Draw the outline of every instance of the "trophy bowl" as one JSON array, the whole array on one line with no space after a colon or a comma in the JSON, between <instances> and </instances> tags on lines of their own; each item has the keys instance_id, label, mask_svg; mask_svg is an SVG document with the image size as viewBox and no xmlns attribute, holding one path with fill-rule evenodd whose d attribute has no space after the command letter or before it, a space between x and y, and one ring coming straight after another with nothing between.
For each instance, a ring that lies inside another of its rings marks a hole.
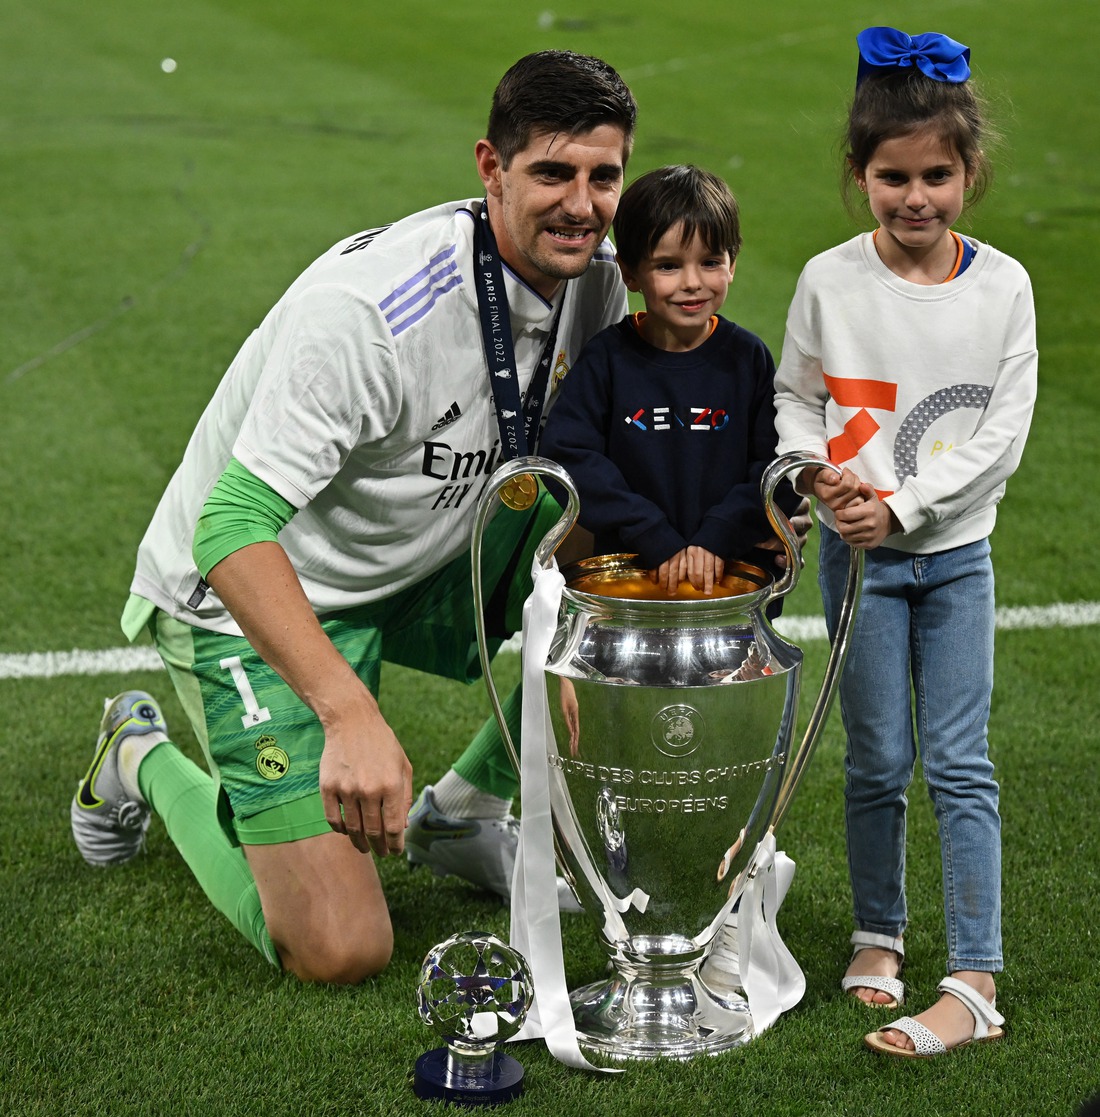
<instances>
[{"instance_id":1,"label":"trophy bowl","mask_svg":"<svg viewBox=\"0 0 1100 1117\"><path fill-rule=\"evenodd\" d=\"M734 1047L752 1036L752 1020L745 999L707 988L697 970L735 899L737 885L772 817L787 763L801 676L802 653L771 630L763 614L773 581L761 568L733 563L716 594L706 598L687 587L671 596L660 592L628 554L589 559L565 569L561 620L545 670L554 740L548 751L550 797L560 857L586 913L594 919L612 963L613 977L571 993L581 1046L618 1057L689 1056Z\"/></svg>"}]
</instances>

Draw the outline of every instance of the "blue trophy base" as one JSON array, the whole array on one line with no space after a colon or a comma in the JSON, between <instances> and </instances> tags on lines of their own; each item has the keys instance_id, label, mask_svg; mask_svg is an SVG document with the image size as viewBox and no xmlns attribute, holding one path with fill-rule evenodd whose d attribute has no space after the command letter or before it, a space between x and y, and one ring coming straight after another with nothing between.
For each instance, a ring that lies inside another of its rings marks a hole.
<instances>
[{"instance_id":1,"label":"blue trophy base","mask_svg":"<svg viewBox=\"0 0 1100 1117\"><path fill-rule=\"evenodd\" d=\"M414 1091L419 1098L427 1100L441 1100L446 1103L466 1107L499 1105L520 1096L524 1090L523 1079L525 1070L519 1062L498 1050L484 1060L484 1067L471 1075L467 1066L462 1074L456 1074L449 1058L448 1048L443 1047L426 1052L415 1063Z\"/></svg>"}]
</instances>

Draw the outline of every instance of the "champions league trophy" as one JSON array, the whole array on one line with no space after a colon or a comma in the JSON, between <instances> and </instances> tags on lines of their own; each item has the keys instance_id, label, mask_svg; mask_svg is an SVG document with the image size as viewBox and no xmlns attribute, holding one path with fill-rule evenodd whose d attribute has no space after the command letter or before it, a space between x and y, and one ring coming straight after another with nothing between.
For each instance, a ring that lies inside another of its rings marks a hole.
<instances>
[{"instance_id":1,"label":"champions league trophy","mask_svg":"<svg viewBox=\"0 0 1100 1117\"><path fill-rule=\"evenodd\" d=\"M417 1096L466 1107L498 1105L522 1094L524 1072L520 1063L495 1048L519 1032L532 1001L532 978L524 957L492 935L480 932L466 932L454 935L428 952L422 965L417 991L419 1015L447 1045L422 1054L416 1064L414 1087Z\"/></svg>"},{"instance_id":2,"label":"champions league trophy","mask_svg":"<svg viewBox=\"0 0 1100 1117\"><path fill-rule=\"evenodd\" d=\"M558 572L552 555L576 521L580 499L562 467L536 456L512 460L496 471L480 498L473 545L473 582L482 662L494 710L518 773L524 797L520 859L526 856L529 781L544 784L556 858L609 954L611 977L564 994L559 936L555 965L540 964L540 951L518 934L534 972L537 1016L572 1019L570 1063L591 1066L577 1048L615 1060L712 1054L743 1044L755 1034L748 984L752 908L756 908L759 944L761 882L775 853L775 836L826 720L838 683L859 598L863 553L853 549L840 621L804 738L794 744L803 653L773 630L764 610L795 589L802 565L790 521L773 504L779 480L810 465L837 469L820 456L799 452L773 461L762 481L765 508L787 556L780 580L747 563L729 563L720 585L707 597L684 582L672 599L625 555L595 557ZM480 580L482 534L497 493L532 473L556 480L570 495L566 512L536 550L533 591L524 621L524 706L522 766L505 724L489 664ZM736 919L742 981L708 982L705 961L730 914ZM562 1012L542 1007L555 981L562 984ZM526 884L526 905L555 890ZM512 939L517 942L517 906L514 892ZM540 610L545 634L530 620ZM514 890L523 897L522 866Z\"/></svg>"}]
</instances>

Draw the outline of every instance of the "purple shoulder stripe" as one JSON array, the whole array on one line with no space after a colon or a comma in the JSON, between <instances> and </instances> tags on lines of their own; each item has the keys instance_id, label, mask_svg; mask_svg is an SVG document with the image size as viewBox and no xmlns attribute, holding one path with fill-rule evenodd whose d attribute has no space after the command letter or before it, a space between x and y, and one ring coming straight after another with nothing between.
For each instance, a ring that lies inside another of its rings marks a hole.
<instances>
[{"instance_id":1,"label":"purple shoulder stripe","mask_svg":"<svg viewBox=\"0 0 1100 1117\"><path fill-rule=\"evenodd\" d=\"M454 258L456 248L452 244L435 255L427 265L397 287L379 303L379 308L383 313L392 332L395 337L425 316L443 294L463 283Z\"/></svg>"}]
</instances>

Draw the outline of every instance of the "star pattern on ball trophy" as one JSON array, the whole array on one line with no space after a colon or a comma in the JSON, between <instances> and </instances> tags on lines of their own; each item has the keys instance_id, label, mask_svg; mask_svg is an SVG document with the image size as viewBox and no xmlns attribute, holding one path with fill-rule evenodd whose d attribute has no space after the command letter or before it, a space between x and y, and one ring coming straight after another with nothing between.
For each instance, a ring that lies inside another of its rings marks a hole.
<instances>
[{"instance_id":1,"label":"star pattern on ball trophy","mask_svg":"<svg viewBox=\"0 0 1100 1117\"><path fill-rule=\"evenodd\" d=\"M489 933L472 931L455 934L429 951L422 964L417 989L418 1015L446 1045L426 1052L417 1060L413 1086L417 1096L465 1107L499 1105L523 1093L523 1066L497 1047L520 1031L533 999L533 984L528 964L520 953Z\"/></svg>"}]
</instances>

